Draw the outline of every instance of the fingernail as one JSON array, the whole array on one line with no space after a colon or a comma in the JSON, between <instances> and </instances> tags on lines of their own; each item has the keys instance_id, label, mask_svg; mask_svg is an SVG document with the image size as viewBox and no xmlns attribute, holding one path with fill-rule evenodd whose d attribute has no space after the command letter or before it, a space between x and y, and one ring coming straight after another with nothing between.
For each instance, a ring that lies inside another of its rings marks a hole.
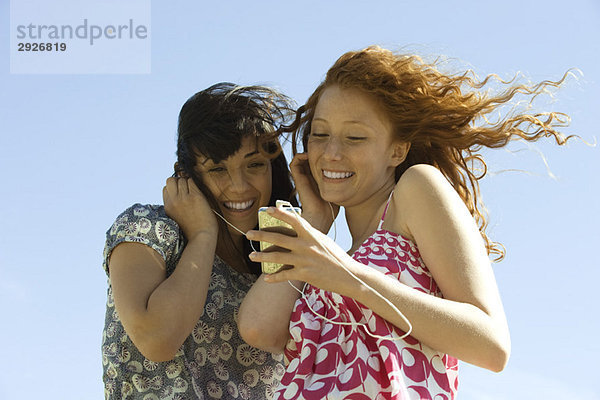
<instances>
[{"instance_id":1,"label":"fingernail","mask_svg":"<svg viewBox=\"0 0 600 400\"><path fill-rule=\"evenodd\" d=\"M257 254L257 252L252 252L249 254L249 258L255 258Z\"/></svg>"}]
</instances>

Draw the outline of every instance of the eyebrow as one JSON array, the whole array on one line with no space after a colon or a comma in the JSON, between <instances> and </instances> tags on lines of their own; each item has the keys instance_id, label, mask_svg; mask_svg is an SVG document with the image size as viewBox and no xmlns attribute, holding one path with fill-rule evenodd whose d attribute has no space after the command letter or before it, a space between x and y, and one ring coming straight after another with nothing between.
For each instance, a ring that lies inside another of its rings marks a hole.
<instances>
[{"instance_id":1,"label":"eyebrow","mask_svg":"<svg viewBox=\"0 0 600 400\"><path fill-rule=\"evenodd\" d=\"M254 151L249 153L244 156L244 158L248 158L253 156L257 154L258 154L260 153L256 150Z\"/></svg>"},{"instance_id":2,"label":"eyebrow","mask_svg":"<svg viewBox=\"0 0 600 400\"><path fill-rule=\"evenodd\" d=\"M372 126L364 122L356 120L346 120L348 121L343 121L343 124L360 125L372 130L374 129ZM314 121L327 123L329 122L325 119L317 117L316 117L311 121L315 122Z\"/></svg>"}]
</instances>

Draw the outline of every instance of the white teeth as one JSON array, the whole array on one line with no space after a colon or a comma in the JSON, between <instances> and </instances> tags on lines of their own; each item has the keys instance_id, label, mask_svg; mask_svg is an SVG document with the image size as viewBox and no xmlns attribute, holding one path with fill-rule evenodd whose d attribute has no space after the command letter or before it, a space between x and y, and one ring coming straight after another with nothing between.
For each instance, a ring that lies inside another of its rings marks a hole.
<instances>
[{"instance_id":1,"label":"white teeth","mask_svg":"<svg viewBox=\"0 0 600 400\"><path fill-rule=\"evenodd\" d=\"M225 207L236 210L245 210L249 208L254 204L254 200L248 200L250 201L240 202L224 202Z\"/></svg>"},{"instance_id":2,"label":"white teeth","mask_svg":"<svg viewBox=\"0 0 600 400\"><path fill-rule=\"evenodd\" d=\"M353 173L351 172L338 172L323 170L323 173L325 177L332 179L340 179L347 178L353 175Z\"/></svg>"}]
</instances>

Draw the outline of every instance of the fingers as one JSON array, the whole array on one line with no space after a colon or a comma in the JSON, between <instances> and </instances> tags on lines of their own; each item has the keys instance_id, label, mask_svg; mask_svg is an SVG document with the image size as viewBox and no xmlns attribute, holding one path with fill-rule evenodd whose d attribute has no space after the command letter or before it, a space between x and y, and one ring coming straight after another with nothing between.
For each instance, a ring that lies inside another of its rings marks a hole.
<instances>
[{"instance_id":1,"label":"fingers","mask_svg":"<svg viewBox=\"0 0 600 400\"><path fill-rule=\"evenodd\" d=\"M200 189L197 186L192 178L187 178L187 181L189 193L201 193Z\"/></svg>"},{"instance_id":2,"label":"fingers","mask_svg":"<svg viewBox=\"0 0 600 400\"><path fill-rule=\"evenodd\" d=\"M305 153L301 153L296 155L290 164L290 171L293 178L302 204L314 205L317 209L322 201L318 187L318 186L312 174L308 160L308 155Z\"/></svg>"},{"instance_id":3,"label":"fingers","mask_svg":"<svg viewBox=\"0 0 600 400\"><path fill-rule=\"evenodd\" d=\"M290 167L299 167L303 165L308 165L308 154L306 153L299 153L295 155L290 164Z\"/></svg>"},{"instance_id":4,"label":"fingers","mask_svg":"<svg viewBox=\"0 0 600 400\"><path fill-rule=\"evenodd\" d=\"M257 262L271 262L284 265L283 269L275 273L268 275L271 276L276 276L282 280L286 280L289 279L294 280L298 279L298 274L301 270L294 266L300 261L298 257L288 252L272 251L274 252L259 252L261 253L254 252L249 254L250 260ZM283 276L279 275L286 271L293 271L286 273ZM291 273L291 278L285 278L284 276L290 276Z\"/></svg>"},{"instance_id":5,"label":"fingers","mask_svg":"<svg viewBox=\"0 0 600 400\"><path fill-rule=\"evenodd\" d=\"M307 183L311 181L312 177L309 166L308 161L308 155L305 153L300 153L295 156L290 164L290 171L295 181L301 180Z\"/></svg>"},{"instance_id":6,"label":"fingers","mask_svg":"<svg viewBox=\"0 0 600 400\"><path fill-rule=\"evenodd\" d=\"M177 180L178 194L180 195L184 195L189 194L188 179L190 178L178 178Z\"/></svg>"},{"instance_id":7,"label":"fingers","mask_svg":"<svg viewBox=\"0 0 600 400\"><path fill-rule=\"evenodd\" d=\"M279 247L291 250L296 242L296 237L276 232L260 231L251 230L246 233L246 237L250 240L270 243Z\"/></svg>"},{"instance_id":8,"label":"fingers","mask_svg":"<svg viewBox=\"0 0 600 400\"><path fill-rule=\"evenodd\" d=\"M279 264L290 265L294 265L298 263L298 259L297 256L290 252L284 251L265 251L261 252L252 252L249 256L252 260L256 262L270 262Z\"/></svg>"},{"instance_id":9,"label":"fingers","mask_svg":"<svg viewBox=\"0 0 600 400\"><path fill-rule=\"evenodd\" d=\"M286 211L277 207L270 207L267 209L267 213L276 218L282 221L287 223L298 233L300 228L307 229L304 227L302 218L293 211L288 209Z\"/></svg>"},{"instance_id":10,"label":"fingers","mask_svg":"<svg viewBox=\"0 0 600 400\"><path fill-rule=\"evenodd\" d=\"M173 198L177 196L196 193L201 193L200 189L197 187L192 178L175 177L171 177L167 179L165 187L163 189L163 198L165 195L165 191Z\"/></svg>"},{"instance_id":11,"label":"fingers","mask_svg":"<svg viewBox=\"0 0 600 400\"><path fill-rule=\"evenodd\" d=\"M170 196L176 196L178 192L178 182L179 178L173 177L171 177L167 179L166 184L164 188L168 192Z\"/></svg>"},{"instance_id":12,"label":"fingers","mask_svg":"<svg viewBox=\"0 0 600 400\"><path fill-rule=\"evenodd\" d=\"M168 194L167 188L165 185L162 190L163 202L163 204L167 204L169 199Z\"/></svg>"},{"instance_id":13,"label":"fingers","mask_svg":"<svg viewBox=\"0 0 600 400\"><path fill-rule=\"evenodd\" d=\"M177 178L171 177L168 178L162 191L163 197L163 203L166 207L170 207L173 199L177 196L178 191L177 184Z\"/></svg>"}]
</instances>

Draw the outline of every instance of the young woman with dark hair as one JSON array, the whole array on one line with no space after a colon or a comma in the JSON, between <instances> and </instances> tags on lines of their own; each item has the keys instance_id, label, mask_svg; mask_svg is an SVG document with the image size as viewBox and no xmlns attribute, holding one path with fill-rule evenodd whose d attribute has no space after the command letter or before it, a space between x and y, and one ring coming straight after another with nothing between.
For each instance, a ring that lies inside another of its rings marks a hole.
<instances>
[{"instance_id":1,"label":"young woman with dark hair","mask_svg":"<svg viewBox=\"0 0 600 400\"><path fill-rule=\"evenodd\" d=\"M259 86L242 87L229 83L219 83L194 95L184 104L179 117L177 152L174 177L168 178L163 191L164 206L135 204L123 212L108 231L103 265L109 279L107 308L102 347L106 399L181 399L221 397L268 398L283 372L280 356L274 356L247 345L240 337L235 320L239 304L259 273L259 265L248 259L250 246L242 233L256 227L258 209L283 198L296 204L287 163L279 145L277 129L292 111L290 100L274 90Z\"/></svg>"}]
</instances>

